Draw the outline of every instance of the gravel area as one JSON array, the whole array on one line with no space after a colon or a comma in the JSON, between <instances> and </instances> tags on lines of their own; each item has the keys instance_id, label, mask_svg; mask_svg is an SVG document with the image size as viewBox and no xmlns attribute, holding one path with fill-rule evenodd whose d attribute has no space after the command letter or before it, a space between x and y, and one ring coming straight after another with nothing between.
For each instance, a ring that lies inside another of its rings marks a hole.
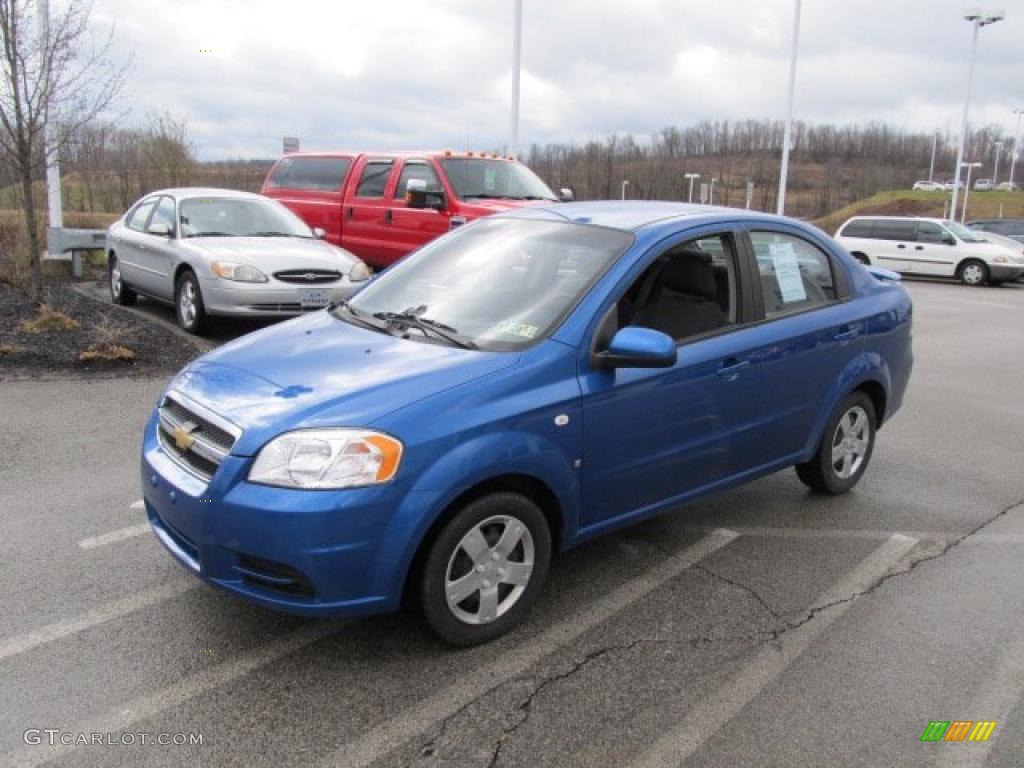
<instances>
[{"instance_id":1,"label":"gravel area","mask_svg":"<svg viewBox=\"0 0 1024 768\"><path fill-rule=\"evenodd\" d=\"M136 377L165 376L174 373L200 353L196 346L165 328L145 320L117 306L103 303L81 295L63 284L48 286L44 304L60 314L47 313L9 285L0 284L0 379L132 376Z\"/></svg>"}]
</instances>

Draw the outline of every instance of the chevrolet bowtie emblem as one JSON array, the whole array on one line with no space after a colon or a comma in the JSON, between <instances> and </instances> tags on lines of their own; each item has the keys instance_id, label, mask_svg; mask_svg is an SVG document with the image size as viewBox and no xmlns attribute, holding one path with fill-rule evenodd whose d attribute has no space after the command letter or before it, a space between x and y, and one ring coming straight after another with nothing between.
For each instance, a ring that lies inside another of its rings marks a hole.
<instances>
[{"instance_id":1,"label":"chevrolet bowtie emblem","mask_svg":"<svg viewBox=\"0 0 1024 768\"><path fill-rule=\"evenodd\" d=\"M171 435L177 448L183 452L187 451L193 447L195 440L192 434L198 426L190 422L185 422L175 427Z\"/></svg>"}]
</instances>

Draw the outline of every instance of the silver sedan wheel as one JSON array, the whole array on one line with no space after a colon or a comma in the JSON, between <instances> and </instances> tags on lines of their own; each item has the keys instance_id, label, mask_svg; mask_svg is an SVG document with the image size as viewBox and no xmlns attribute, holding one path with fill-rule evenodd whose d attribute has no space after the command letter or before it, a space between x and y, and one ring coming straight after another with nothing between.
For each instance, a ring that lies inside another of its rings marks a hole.
<instances>
[{"instance_id":1,"label":"silver sedan wheel","mask_svg":"<svg viewBox=\"0 0 1024 768\"><path fill-rule=\"evenodd\" d=\"M449 610L461 621L468 624L479 625L491 623L511 609L523 595L533 573L535 552L533 538L527 526L520 520L511 516L499 515L488 518L471 528L462 538L449 559L445 574L445 595Z\"/></svg>"},{"instance_id":2,"label":"silver sedan wheel","mask_svg":"<svg viewBox=\"0 0 1024 768\"><path fill-rule=\"evenodd\" d=\"M840 418L833 438L831 460L833 470L838 478L845 479L851 477L860 469L866 457L870 443L870 420L864 408L858 405L851 408Z\"/></svg>"},{"instance_id":3,"label":"silver sedan wheel","mask_svg":"<svg viewBox=\"0 0 1024 768\"><path fill-rule=\"evenodd\" d=\"M195 322L196 316L196 295L194 282L186 279L182 284L179 293L179 314L182 321L185 325L190 326Z\"/></svg>"},{"instance_id":4,"label":"silver sedan wheel","mask_svg":"<svg viewBox=\"0 0 1024 768\"><path fill-rule=\"evenodd\" d=\"M118 261L114 260L110 273L110 285L112 294L115 299L120 298L122 287L122 280Z\"/></svg>"},{"instance_id":5,"label":"silver sedan wheel","mask_svg":"<svg viewBox=\"0 0 1024 768\"><path fill-rule=\"evenodd\" d=\"M984 279L984 270L979 264L969 264L964 267L962 274L963 280L967 285L978 285L982 283Z\"/></svg>"}]
</instances>

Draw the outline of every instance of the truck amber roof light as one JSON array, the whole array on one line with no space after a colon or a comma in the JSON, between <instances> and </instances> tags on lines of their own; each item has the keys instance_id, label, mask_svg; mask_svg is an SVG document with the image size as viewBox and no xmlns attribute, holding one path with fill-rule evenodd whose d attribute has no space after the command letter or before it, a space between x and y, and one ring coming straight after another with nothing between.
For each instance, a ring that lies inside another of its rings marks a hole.
<instances>
[{"instance_id":1,"label":"truck amber roof light","mask_svg":"<svg viewBox=\"0 0 1024 768\"><path fill-rule=\"evenodd\" d=\"M469 157L473 157L474 155L475 154L471 151L467 151L467 156Z\"/></svg>"},{"instance_id":2,"label":"truck amber roof light","mask_svg":"<svg viewBox=\"0 0 1024 768\"><path fill-rule=\"evenodd\" d=\"M447 157L451 157L452 155L452 150L448 149L444 150L444 156Z\"/></svg>"}]
</instances>

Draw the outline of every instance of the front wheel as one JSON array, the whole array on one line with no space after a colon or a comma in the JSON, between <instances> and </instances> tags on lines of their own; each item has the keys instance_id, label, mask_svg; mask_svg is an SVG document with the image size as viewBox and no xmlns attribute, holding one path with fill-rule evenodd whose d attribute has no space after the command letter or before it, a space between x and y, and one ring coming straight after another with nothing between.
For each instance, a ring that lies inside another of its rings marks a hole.
<instances>
[{"instance_id":1,"label":"front wheel","mask_svg":"<svg viewBox=\"0 0 1024 768\"><path fill-rule=\"evenodd\" d=\"M797 474L803 483L815 490L832 495L840 495L850 490L859 480L866 469L872 455L877 421L873 403L865 393L857 391L847 397L839 407L826 429L825 436L815 456L809 462L796 465Z\"/></svg>"},{"instance_id":2,"label":"front wheel","mask_svg":"<svg viewBox=\"0 0 1024 768\"><path fill-rule=\"evenodd\" d=\"M987 265L983 262L975 260L971 260L963 263L959 269L959 276L963 284L970 286L978 286L985 285L989 280L989 270Z\"/></svg>"},{"instance_id":3,"label":"front wheel","mask_svg":"<svg viewBox=\"0 0 1024 768\"><path fill-rule=\"evenodd\" d=\"M546 576L551 556L551 537L544 514L532 501L516 493L499 492L479 498L463 507L444 527L430 545L423 564L418 585L418 602L426 622L436 635L451 644L464 647L487 642L507 632L520 622L539 594Z\"/></svg>"},{"instance_id":4,"label":"front wheel","mask_svg":"<svg viewBox=\"0 0 1024 768\"><path fill-rule=\"evenodd\" d=\"M206 321L206 312L198 280L194 273L186 270L179 278L176 286L175 297L176 314L179 325L189 333L197 334L201 332Z\"/></svg>"}]
</instances>

